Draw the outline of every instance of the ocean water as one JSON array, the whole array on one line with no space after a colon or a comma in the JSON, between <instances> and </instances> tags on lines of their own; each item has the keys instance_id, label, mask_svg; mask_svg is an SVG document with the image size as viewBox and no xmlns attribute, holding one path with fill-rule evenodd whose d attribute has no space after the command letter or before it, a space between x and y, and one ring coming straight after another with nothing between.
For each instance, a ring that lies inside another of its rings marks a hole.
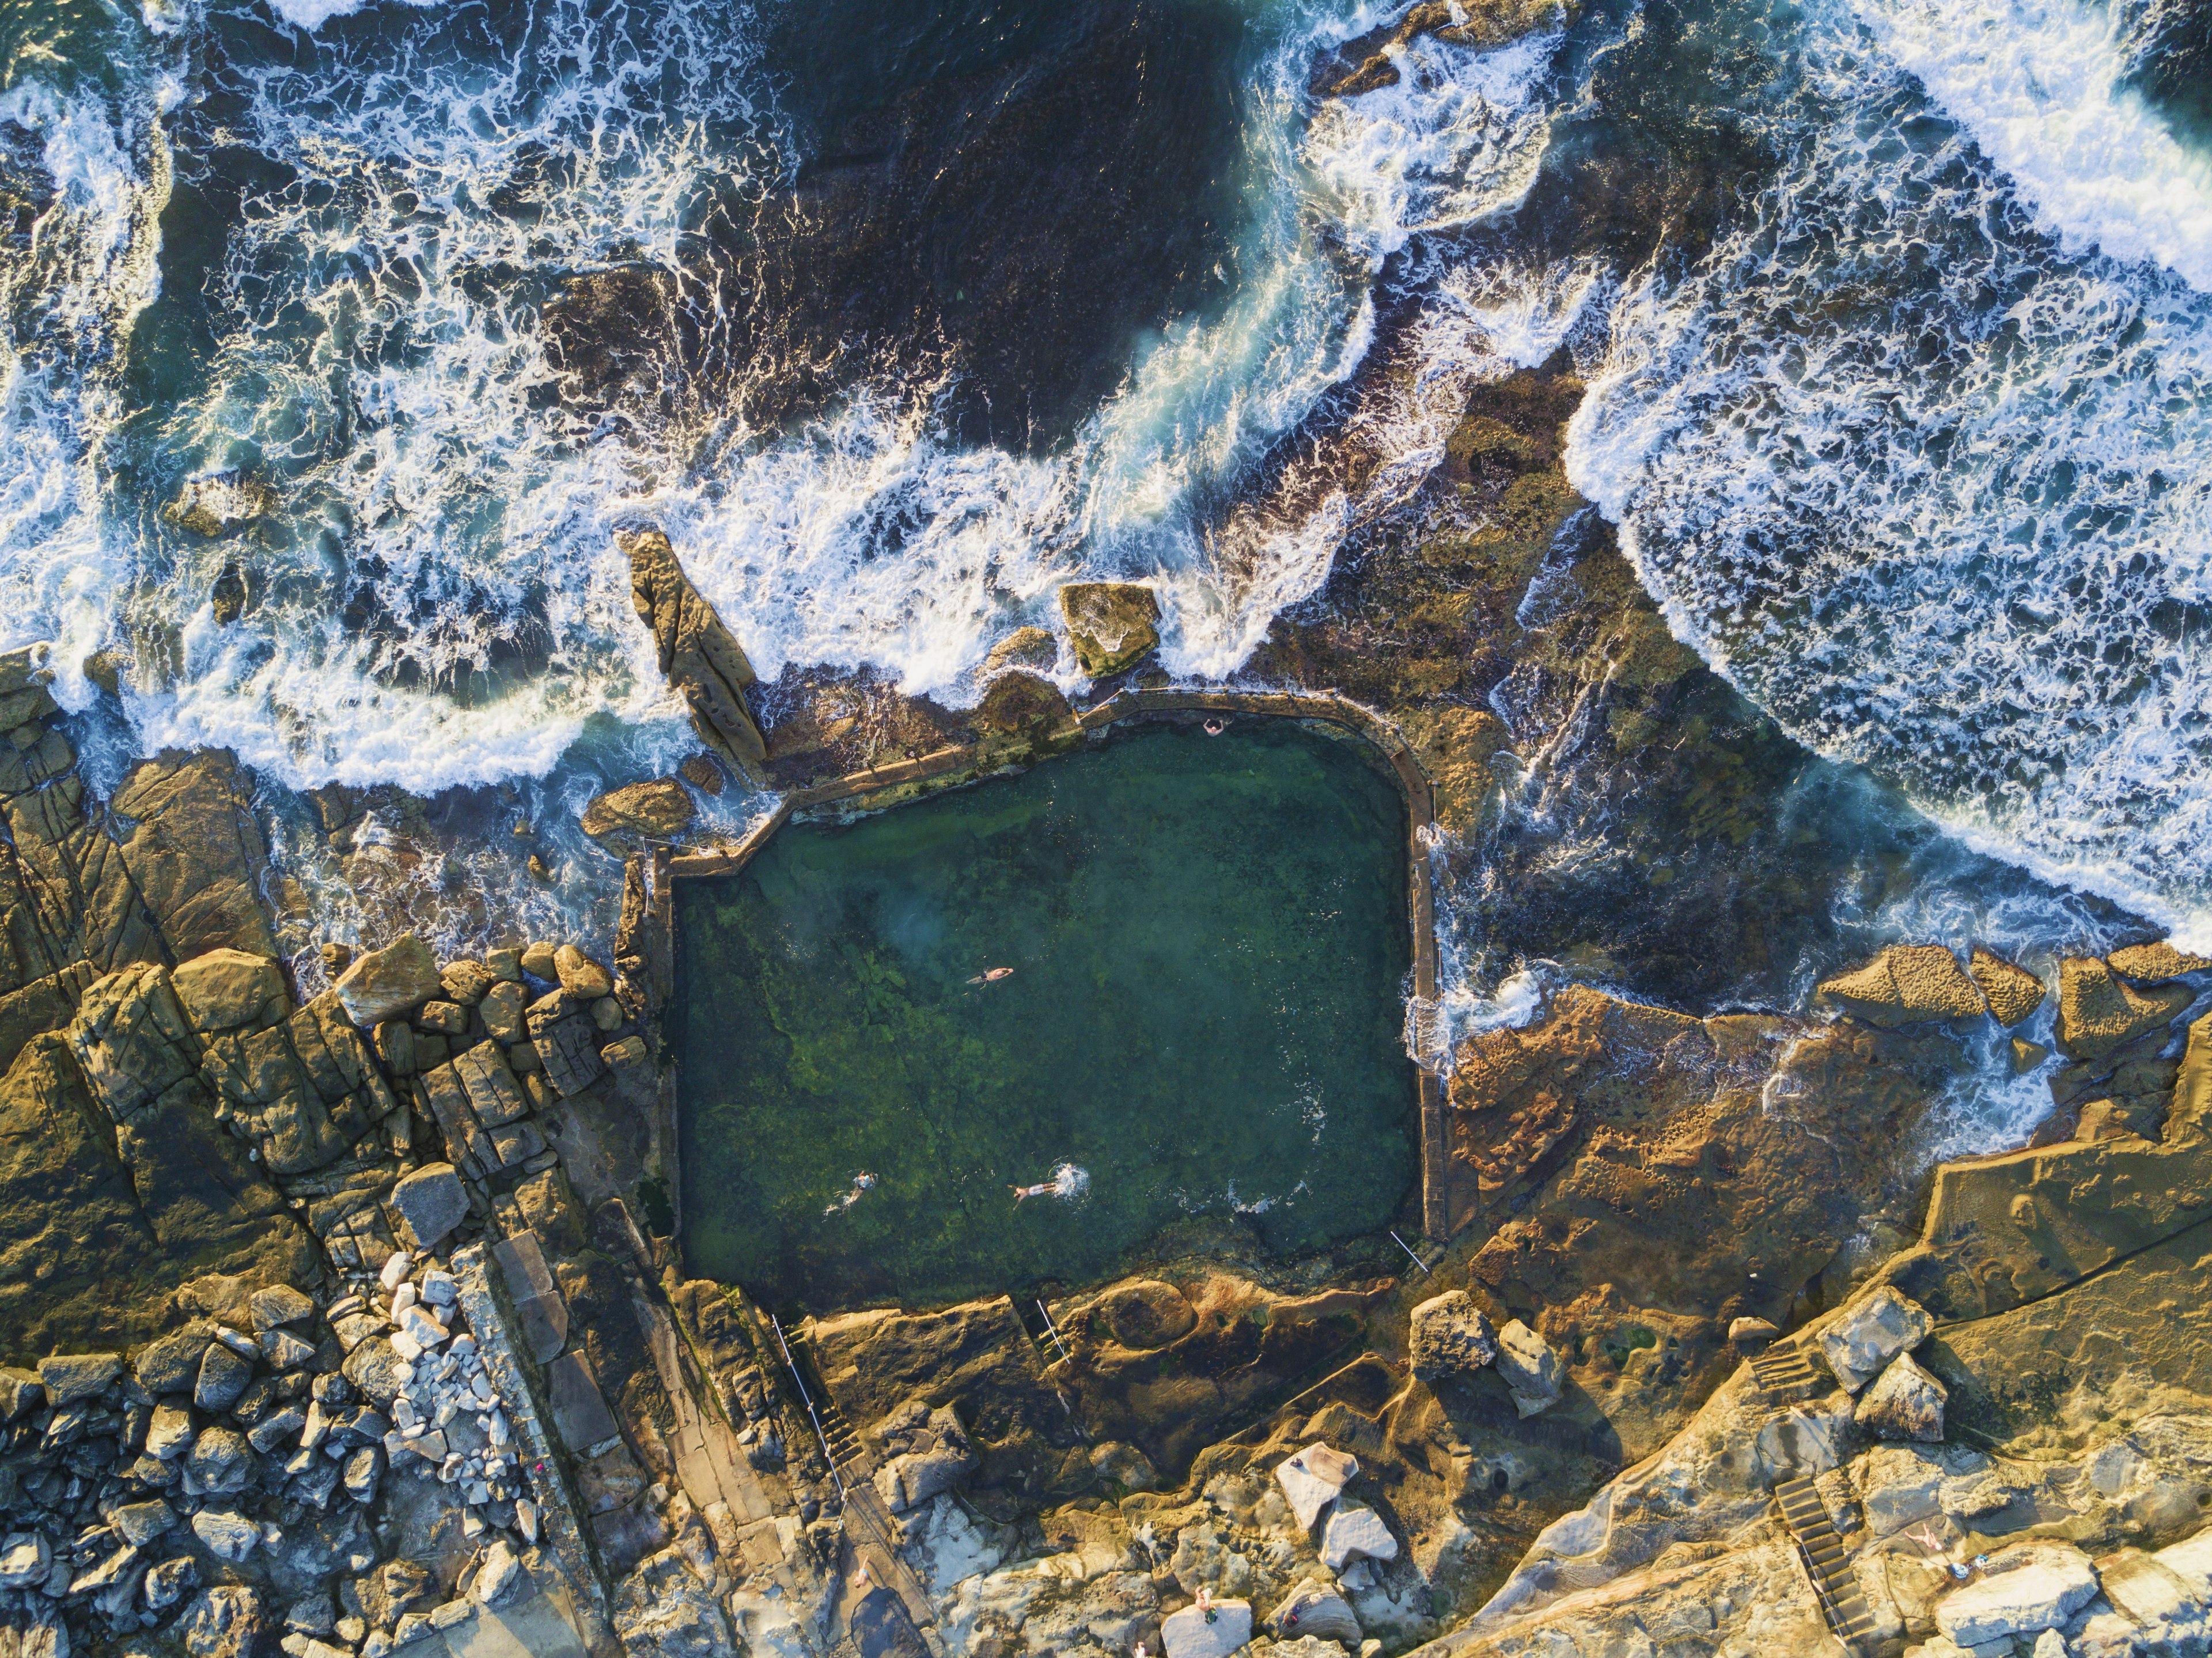
<instances>
[{"instance_id":1,"label":"ocean water","mask_svg":"<svg viewBox=\"0 0 2212 1658\"><path fill-rule=\"evenodd\" d=\"M1283 609L1317 592L1346 540L1413 497L1471 385L1569 349L1594 389L1572 428L1568 465L1686 641L1802 742L1895 790L1959 843L2212 941L2207 357L2212 334L2212 154L2197 74L2203 11L2178 0L1587 0L1488 50L1413 41L1395 87L1349 100L1311 94L1316 57L1397 13L1366 0L995 0L802 8L773 0L498 0L465 8L383 0L146 0L137 9L19 0L0 8L0 641L55 639L64 702L91 710L94 652L125 659L124 745L228 744L271 786L499 785L556 818L601 782L666 767L689 744L629 601L616 528L657 521L761 668L865 665L957 705L991 647L1077 576L1141 575L1163 588L1166 666L1189 677L1233 671ZM211 477L255 509L251 524L210 539L163 511Z\"/></svg>"}]
</instances>

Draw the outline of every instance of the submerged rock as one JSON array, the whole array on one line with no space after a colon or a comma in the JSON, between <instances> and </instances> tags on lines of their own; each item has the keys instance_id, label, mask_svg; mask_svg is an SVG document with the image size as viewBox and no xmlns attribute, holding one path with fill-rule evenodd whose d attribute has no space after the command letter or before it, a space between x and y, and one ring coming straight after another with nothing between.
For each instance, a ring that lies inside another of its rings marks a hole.
<instances>
[{"instance_id":1,"label":"submerged rock","mask_svg":"<svg viewBox=\"0 0 2212 1658\"><path fill-rule=\"evenodd\" d=\"M233 470L202 475L185 480L177 498L163 508L162 515L171 522L208 538L218 538L276 511L279 501L273 489Z\"/></svg>"},{"instance_id":2,"label":"submerged rock","mask_svg":"<svg viewBox=\"0 0 2212 1658\"><path fill-rule=\"evenodd\" d=\"M1149 586L1111 583L1079 583L1064 586L1059 592L1060 606L1071 643L1085 675L1096 681L1130 669L1158 645L1160 610L1156 595Z\"/></svg>"},{"instance_id":3,"label":"submerged rock","mask_svg":"<svg viewBox=\"0 0 2212 1658\"><path fill-rule=\"evenodd\" d=\"M1420 0L1395 25L1382 24L1322 57L1314 68L1309 88L1315 97L1353 97L1398 84L1402 76L1398 61L1408 42L1426 35L1452 46L1483 49L1493 48L1535 29L1554 25L1574 9L1551 0Z\"/></svg>"}]
</instances>

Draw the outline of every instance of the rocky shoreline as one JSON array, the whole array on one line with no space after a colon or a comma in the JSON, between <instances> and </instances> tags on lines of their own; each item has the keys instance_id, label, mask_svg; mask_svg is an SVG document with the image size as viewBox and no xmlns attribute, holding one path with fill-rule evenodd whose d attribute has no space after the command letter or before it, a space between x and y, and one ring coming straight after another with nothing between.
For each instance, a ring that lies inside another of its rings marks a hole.
<instances>
[{"instance_id":1,"label":"rocky shoreline","mask_svg":"<svg viewBox=\"0 0 2212 1658\"><path fill-rule=\"evenodd\" d=\"M393 905L380 934L304 951L245 777L224 755L161 756L95 798L32 651L0 661L8 952L0 1002L1 1655L480 1652L1123 1654L1139 1640L1186 1655L1833 1650L2121 1655L2205 1651L2212 1379L2201 1321L2212 966L2151 941L2032 970L1994 950L1907 944L1851 959L1832 919L1850 883L1911 879L1911 835L1823 846L1791 817L1818 770L1679 647L1558 473L1556 433L1580 389L1553 370L1482 387L1422 512L1377 537L1230 688L1166 686L1143 590L1072 590L1060 631L1014 635L978 708L950 711L860 676L789 674L763 686L658 535L629 542L638 608L706 748L678 772L592 801L583 828L624 861L611 950L485 919L486 949L440 961ZM1566 981L1522 1023L1467 1029L1431 1005L1413 1034L1437 1078L1429 1250L1410 1261L1385 1240L1279 1262L1226 1232L1178 1234L1115 1282L931 1309L868 1309L785 1325L732 1287L689 1278L677 1242L671 1078L658 1020L671 985L668 883L741 858L702 810L736 773L818 810L866 810L1059 752L1133 706L1164 718L1346 707L1394 733L1431 806L1419 842L1448 946L1546 957L1636 997ZM1931 1168L1942 1102L1993 1042L2051 1095L2033 1145ZM339 798L319 830L333 859L434 861L436 835L506 832L499 811ZM1532 796L1561 824L1603 815L1619 872L1568 906L1529 824ZM1040 670L1085 660L1101 677L1080 710ZM1808 955L1836 964L1812 996L1783 994ZM1714 1005L1753 985L1793 1013ZM366 810L403 832L360 839Z\"/></svg>"}]
</instances>

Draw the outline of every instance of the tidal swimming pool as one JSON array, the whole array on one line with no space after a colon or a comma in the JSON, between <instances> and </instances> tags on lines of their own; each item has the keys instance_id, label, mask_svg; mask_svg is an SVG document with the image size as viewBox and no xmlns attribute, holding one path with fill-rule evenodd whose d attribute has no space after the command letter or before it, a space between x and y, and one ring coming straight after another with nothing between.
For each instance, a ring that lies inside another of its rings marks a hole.
<instances>
[{"instance_id":1,"label":"tidal swimming pool","mask_svg":"<svg viewBox=\"0 0 2212 1658\"><path fill-rule=\"evenodd\" d=\"M911 1306L1108 1273L1124 1253L1186 1216L1241 1219L1273 1251L1295 1254L1388 1225L1416 1176L1417 1081L1401 1036L1410 952L1405 807L1395 784L1356 744L1278 720L1249 718L1211 738L1195 726L1149 723L1030 769L842 825L787 825L735 875L679 882L675 899L678 987L669 1024L678 1064L684 1241L690 1269L817 1312L893 1299ZM1046 1184L1055 1190L1018 1203L1012 1187Z\"/></svg>"}]
</instances>

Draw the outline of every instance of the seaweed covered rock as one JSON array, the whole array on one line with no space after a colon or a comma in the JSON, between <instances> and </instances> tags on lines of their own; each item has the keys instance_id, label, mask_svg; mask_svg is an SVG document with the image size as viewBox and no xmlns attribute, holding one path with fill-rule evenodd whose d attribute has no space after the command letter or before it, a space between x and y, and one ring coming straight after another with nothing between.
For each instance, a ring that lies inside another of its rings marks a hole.
<instances>
[{"instance_id":1,"label":"seaweed covered rock","mask_svg":"<svg viewBox=\"0 0 2212 1658\"><path fill-rule=\"evenodd\" d=\"M1152 588L1145 585L1113 583L1075 583L1060 588L1059 602L1070 641L1085 675L1094 680L1121 673L1133 666L1158 645L1159 604Z\"/></svg>"},{"instance_id":2,"label":"seaweed covered rock","mask_svg":"<svg viewBox=\"0 0 2212 1658\"><path fill-rule=\"evenodd\" d=\"M617 853L634 852L650 843L679 841L694 823L697 811L691 795L676 778L663 778L628 785L598 796L588 804L580 817L583 832Z\"/></svg>"}]
</instances>

